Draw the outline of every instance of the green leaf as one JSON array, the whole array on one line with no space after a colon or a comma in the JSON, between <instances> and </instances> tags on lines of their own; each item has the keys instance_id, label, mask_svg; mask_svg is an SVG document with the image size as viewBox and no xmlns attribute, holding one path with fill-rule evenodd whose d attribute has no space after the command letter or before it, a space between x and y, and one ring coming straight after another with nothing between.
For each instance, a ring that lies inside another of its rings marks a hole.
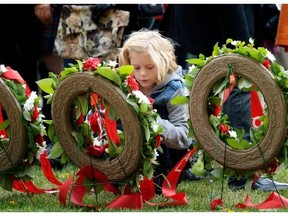
<instances>
[{"instance_id":1,"label":"green leaf","mask_svg":"<svg viewBox=\"0 0 288 216\"><path fill-rule=\"evenodd\" d=\"M131 95L130 94L127 98L126 96L126 102L131 105L137 114L140 112L140 109L138 105L135 101Z\"/></svg>"},{"instance_id":2,"label":"green leaf","mask_svg":"<svg viewBox=\"0 0 288 216\"><path fill-rule=\"evenodd\" d=\"M220 54L219 49L218 42L214 45L213 49L212 56L218 56Z\"/></svg>"},{"instance_id":3,"label":"green leaf","mask_svg":"<svg viewBox=\"0 0 288 216\"><path fill-rule=\"evenodd\" d=\"M118 114L112 105L105 103L105 107L108 111L108 118L112 120L117 121L119 118Z\"/></svg>"},{"instance_id":4,"label":"green leaf","mask_svg":"<svg viewBox=\"0 0 288 216\"><path fill-rule=\"evenodd\" d=\"M235 149L241 150L245 149L240 145L240 141L235 139L228 139L226 140L228 145Z\"/></svg>"},{"instance_id":5,"label":"green leaf","mask_svg":"<svg viewBox=\"0 0 288 216\"><path fill-rule=\"evenodd\" d=\"M153 173L153 169L151 168L153 168L150 163L149 161L145 160L143 163L143 172L144 176L149 177L147 178L151 178L151 173L152 175ZM151 172L152 170L152 173Z\"/></svg>"},{"instance_id":6,"label":"green leaf","mask_svg":"<svg viewBox=\"0 0 288 216\"><path fill-rule=\"evenodd\" d=\"M82 134L78 132L73 131L72 134L72 135L75 139L77 143L78 148L81 149L81 145L82 147L84 143L84 138Z\"/></svg>"},{"instance_id":7,"label":"green leaf","mask_svg":"<svg viewBox=\"0 0 288 216\"><path fill-rule=\"evenodd\" d=\"M30 123L29 132L32 132L33 136L34 135L40 134L41 130L41 128L37 122L35 123Z\"/></svg>"},{"instance_id":8,"label":"green leaf","mask_svg":"<svg viewBox=\"0 0 288 216\"><path fill-rule=\"evenodd\" d=\"M223 90L229 86L229 81L228 79L224 79L222 80L221 80L214 85L213 88L213 94L214 96L219 94L220 92L225 91Z\"/></svg>"},{"instance_id":9,"label":"green leaf","mask_svg":"<svg viewBox=\"0 0 288 216\"><path fill-rule=\"evenodd\" d=\"M134 71L134 67L131 65L125 65L120 67L119 66L118 71L121 77L122 76L126 77L128 76Z\"/></svg>"},{"instance_id":10,"label":"green leaf","mask_svg":"<svg viewBox=\"0 0 288 216\"><path fill-rule=\"evenodd\" d=\"M55 131L54 127L52 124L48 126L48 136L50 140L52 140L53 143L55 141L53 140L56 134Z\"/></svg>"},{"instance_id":11,"label":"green leaf","mask_svg":"<svg viewBox=\"0 0 288 216\"><path fill-rule=\"evenodd\" d=\"M199 176L204 176L206 172L206 170L204 168L204 163L203 154L201 154L198 159L196 163L194 163L191 169L193 173Z\"/></svg>"},{"instance_id":12,"label":"green leaf","mask_svg":"<svg viewBox=\"0 0 288 216\"><path fill-rule=\"evenodd\" d=\"M62 147L59 142L56 142L52 147L48 156L49 159L55 159L59 157L63 154L64 151Z\"/></svg>"},{"instance_id":13,"label":"green leaf","mask_svg":"<svg viewBox=\"0 0 288 216\"><path fill-rule=\"evenodd\" d=\"M206 62L207 61L196 58L192 58L194 59L189 59L186 61L190 64L192 64L200 67L206 64Z\"/></svg>"},{"instance_id":14,"label":"green leaf","mask_svg":"<svg viewBox=\"0 0 288 216\"><path fill-rule=\"evenodd\" d=\"M76 113L76 119L78 119L79 118L81 113L83 113L84 117L87 114L88 110L88 102L86 98L86 96L77 96L75 100L75 104L77 108Z\"/></svg>"},{"instance_id":15,"label":"green leaf","mask_svg":"<svg viewBox=\"0 0 288 216\"><path fill-rule=\"evenodd\" d=\"M53 94L54 93L53 84L55 85L55 81L51 78L46 78L42 79L38 81L36 81L36 82L40 89L46 93L51 94Z\"/></svg>"},{"instance_id":16,"label":"green leaf","mask_svg":"<svg viewBox=\"0 0 288 216\"><path fill-rule=\"evenodd\" d=\"M75 67L71 67L69 68L65 68L60 74L61 79L63 79L69 75L74 73L78 72L77 68Z\"/></svg>"},{"instance_id":17,"label":"green leaf","mask_svg":"<svg viewBox=\"0 0 288 216\"><path fill-rule=\"evenodd\" d=\"M140 105L140 112L143 113L147 113L149 110L149 104L148 104L144 102L143 101Z\"/></svg>"},{"instance_id":18,"label":"green leaf","mask_svg":"<svg viewBox=\"0 0 288 216\"><path fill-rule=\"evenodd\" d=\"M242 150L251 148L253 145L250 144L247 140L243 139L242 138L239 142L239 140L231 139L227 139L227 143L232 147L235 149Z\"/></svg>"},{"instance_id":19,"label":"green leaf","mask_svg":"<svg viewBox=\"0 0 288 216\"><path fill-rule=\"evenodd\" d=\"M238 88L242 90L250 90L253 85L253 83L252 83L248 80L242 77L238 80Z\"/></svg>"},{"instance_id":20,"label":"green leaf","mask_svg":"<svg viewBox=\"0 0 288 216\"><path fill-rule=\"evenodd\" d=\"M11 179L10 175L0 175L0 184L2 188L8 191L12 192L13 181L11 181Z\"/></svg>"},{"instance_id":21,"label":"green leaf","mask_svg":"<svg viewBox=\"0 0 288 216\"><path fill-rule=\"evenodd\" d=\"M209 117L209 121L211 125L212 125L215 130L217 130L217 128L220 122L219 121L216 116L215 116L211 114Z\"/></svg>"},{"instance_id":22,"label":"green leaf","mask_svg":"<svg viewBox=\"0 0 288 216\"><path fill-rule=\"evenodd\" d=\"M172 99L170 102L172 103L170 104L179 105L188 104L189 102L189 98L185 97L187 96L180 95L178 95L173 98Z\"/></svg>"},{"instance_id":23,"label":"green leaf","mask_svg":"<svg viewBox=\"0 0 288 216\"><path fill-rule=\"evenodd\" d=\"M144 133L146 141L149 141L151 135L149 127L149 123L146 118L141 118L140 123L142 127L142 129Z\"/></svg>"},{"instance_id":24,"label":"green leaf","mask_svg":"<svg viewBox=\"0 0 288 216\"><path fill-rule=\"evenodd\" d=\"M8 119L6 120L1 123L0 124L0 131L7 128L9 125L9 120Z\"/></svg>"},{"instance_id":25,"label":"green leaf","mask_svg":"<svg viewBox=\"0 0 288 216\"><path fill-rule=\"evenodd\" d=\"M23 111L23 116L27 121L31 121L31 116L30 112L26 111Z\"/></svg>"},{"instance_id":26,"label":"green leaf","mask_svg":"<svg viewBox=\"0 0 288 216\"><path fill-rule=\"evenodd\" d=\"M208 103L210 104L214 104L212 105L217 106L221 105L221 98L212 96L208 98Z\"/></svg>"},{"instance_id":27,"label":"green leaf","mask_svg":"<svg viewBox=\"0 0 288 216\"><path fill-rule=\"evenodd\" d=\"M121 80L120 76L113 70L109 67L99 67L96 72L96 74L98 74L108 79L113 82L119 86L120 86L122 81Z\"/></svg>"},{"instance_id":28,"label":"green leaf","mask_svg":"<svg viewBox=\"0 0 288 216\"><path fill-rule=\"evenodd\" d=\"M122 145L118 146L113 142L110 140L109 141L108 151L111 158L112 157L116 157L121 154L124 148Z\"/></svg>"}]
</instances>

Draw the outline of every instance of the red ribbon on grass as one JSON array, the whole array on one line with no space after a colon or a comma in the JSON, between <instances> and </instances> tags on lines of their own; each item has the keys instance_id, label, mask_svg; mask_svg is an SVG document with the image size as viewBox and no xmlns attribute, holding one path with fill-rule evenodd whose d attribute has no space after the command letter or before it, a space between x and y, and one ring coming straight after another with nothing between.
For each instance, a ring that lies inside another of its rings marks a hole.
<instances>
[{"instance_id":1,"label":"red ribbon on grass","mask_svg":"<svg viewBox=\"0 0 288 216\"><path fill-rule=\"evenodd\" d=\"M266 200L259 204L253 204L250 199L249 195L246 196L245 201L244 203L239 203L235 206L238 208L244 209L248 207L258 209L270 209L283 208L287 208L288 206L288 199L282 196L275 192L272 192Z\"/></svg>"},{"instance_id":2,"label":"red ribbon on grass","mask_svg":"<svg viewBox=\"0 0 288 216\"><path fill-rule=\"evenodd\" d=\"M193 149L187 152L183 157L173 168L168 174L162 185L162 195L166 197L173 200L174 201L162 203L153 203L146 201L145 202L150 205L155 206L163 206L180 205L184 205L188 203L188 200L185 193L181 192L177 193L176 191L178 182L178 180L182 172L182 171L186 164L193 155L197 150L197 148L193 148Z\"/></svg>"}]
</instances>

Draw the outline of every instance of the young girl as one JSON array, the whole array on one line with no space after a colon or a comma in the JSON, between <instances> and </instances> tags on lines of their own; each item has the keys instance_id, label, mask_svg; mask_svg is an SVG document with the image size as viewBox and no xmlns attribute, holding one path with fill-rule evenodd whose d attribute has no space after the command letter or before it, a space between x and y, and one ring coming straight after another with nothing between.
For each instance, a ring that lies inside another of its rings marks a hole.
<instances>
[{"instance_id":1,"label":"young girl","mask_svg":"<svg viewBox=\"0 0 288 216\"><path fill-rule=\"evenodd\" d=\"M177 95L184 95L184 86L182 82L182 68L177 65L172 41L164 37L157 31L150 31L143 29L139 31L132 33L124 43L119 55L119 65L134 65L134 70L133 75L139 85L140 90L147 96L154 99L153 107L156 109L160 116L159 118L159 122L164 129L161 145L163 149L163 154L159 154L157 159L160 164L155 170L154 179L156 186L156 193L161 193L161 188L163 180L163 174L166 175L183 156L187 152L187 148L191 143L191 139L187 138L188 130L188 126L187 122L188 114L188 109L187 105L174 105L169 101Z\"/></svg>"}]
</instances>

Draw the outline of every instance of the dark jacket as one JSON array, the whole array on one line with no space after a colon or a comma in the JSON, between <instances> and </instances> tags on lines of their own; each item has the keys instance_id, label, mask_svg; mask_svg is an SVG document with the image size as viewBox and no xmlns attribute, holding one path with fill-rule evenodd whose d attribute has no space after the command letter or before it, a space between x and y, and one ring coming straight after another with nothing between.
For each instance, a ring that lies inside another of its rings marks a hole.
<instances>
[{"instance_id":1,"label":"dark jacket","mask_svg":"<svg viewBox=\"0 0 288 216\"><path fill-rule=\"evenodd\" d=\"M167 74L166 79L161 84L156 86L152 91L151 96L154 100L153 106L157 111L160 115L161 118L158 119L159 123L164 129L163 137L166 139L162 142L168 147L174 149L186 149L190 145L191 141L187 136L188 132L188 126L187 122L188 116L188 105L174 105L170 103L171 99L178 95L184 95L185 90L184 85L181 77L183 68L179 67L175 74Z\"/></svg>"}]
</instances>

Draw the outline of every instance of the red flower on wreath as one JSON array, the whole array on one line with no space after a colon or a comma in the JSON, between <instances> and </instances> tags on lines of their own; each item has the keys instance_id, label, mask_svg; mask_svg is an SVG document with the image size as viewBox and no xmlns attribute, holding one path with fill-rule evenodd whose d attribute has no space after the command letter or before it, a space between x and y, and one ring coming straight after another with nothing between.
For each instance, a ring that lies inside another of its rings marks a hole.
<instances>
[{"instance_id":1,"label":"red flower on wreath","mask_svg":"<svg viewBox=\"0 0 288 216\"><path fill-rule=\"evenodd\" d=\"M92 131L97 134L100 134L102 126L103 120L100 114L98 113L100 112L94 112L89 118L89 120L91 128Z\"/></svg>"},{"instance_id":2,"label":"red flower on wreath","mask_svg":"<svg viewBox=\"0 0 288 216\"><path fill-rule=\"evenodd\" d=\"M34 106L33 112L31 118L31 122L35 122L39 115L38 107L36 106Z\"/></svg>"},{"instance_id":3,"label":"red flower on wreath","mask_svg":"<svg viewBox=\"0 0 288 216\"><path fill-rule=\"evenodd\" d=\"M104 154L105 150L109 145L107 142L104 146L91 146L91 145L87 147L87 153L88 153L96 157L100 157Z\"/></svg>"},{"instance_id":4,"label":"red flower on wreath","mask_svg":"<svg viewBox=\"0 0 288 216\"><path fill-rule=\"evenodd\" d=\"M278 162L275 158L272 162L265 167L265 173L269 174L273 174L276 170L278 166Z\"/></svg>"},{"instance_id":5,"label":"red flower on wreath","mask_svg":"<svg viewBox=\"0 0 288 216\"><path fill-rule=\"evenodd\" d=\"M34 137L34 141L40 145L42 145L44 141L44 139L42 135L39 134Z\"/></svg>"},{"instance_id":6,"label":"red flower on wreath","mask_svg":"<svg viewBox=\"0 0 288 216\"><path fill-rule=\"evenodd\" d=\"M88 58L88 60L87 58L83 64L83 68L88 71L96 70L99 64L101 63L99 59L97 58Z\"/></svg>"},{"instance_id":7,"label":"red flower on wreath","mask_svg":"<svg viewBox=\"0 0 288 216\"><path fill-rule=\"evenodd\" d=\"M84 122L84 116L82 112L81 112L79 117L76 121L76 125L82 125Z\"/></svg>"},{"instance_id":8,"label":"red flower on wreath","mask_svg":"<svg viewBox=\"0 0 288 216\"><path fill-rule=\"evenodd\" d=\"M221 133L226 134L227 133L229 129L227 124L220 124L220 132L223 132Z\"/></svg>"},{"instance_id":9,"label":"red flower on wreath","mask_svg":"<svg viewBox=\"0 0 288 216\"><path fill-rule=\"evenodd\" d=\"M138 90L139 90L139 86L137 82L136 81L133 76L128 76L127 80L128 84L128 85L131 89L131 91Z\"/></svg>"},{"instance_id":10,"label":"red flower on wreath","mask_svg":"<svg viewBox=\"0 0 288 216\"><path fill-rule=\"evenodd\" d=\"M269 59L265 59L262 63L267 69L270 69L271 65L270 64L270 60Z\"/></svg>"},{"instance_id":11,"label":"red flower on wreath","mask_svg":"<svg viewBox=\"0 0 288 216\"><path fill-rule=\"evenodd\" d=\"M155 148L158 148L160 146L161 142L161 136L158 134L159 135L155 136L155 142L156 140L155 144Z\"/></svg>"}]
</instances>

